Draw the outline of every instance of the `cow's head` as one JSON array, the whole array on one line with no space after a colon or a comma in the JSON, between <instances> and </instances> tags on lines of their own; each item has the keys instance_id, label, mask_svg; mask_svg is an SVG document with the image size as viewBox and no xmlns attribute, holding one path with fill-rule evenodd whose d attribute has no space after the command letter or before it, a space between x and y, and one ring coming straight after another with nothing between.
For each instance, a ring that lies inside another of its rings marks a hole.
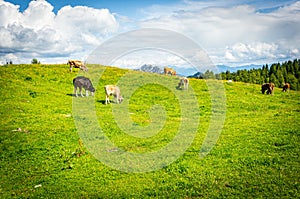
<instances>
[{"instance_id":1,"label":"cow's head","mask_svg":"<svg viewBox=\"0 0 300 199\"><path fill-rule=\"evenodd\" d=\"M122 103L124 99L121 95L118 100L120 102L118 103Z\"/></svg>"},{"instance_id":2,"label":"cow's head","mask_svg":"<svg viewBox=\"0 0 300 199\"><path fill-rule=\"evenodd\" d=\"M87 67L83 65L82 67L81 65L81 70L86 71L84 72L88 72L88 68Z\"/></svg>"},{"instance_id":3,"label":"cow's head","mask_svg":"<svg viewBox=\"0 0 300 199\"><path fill-rule=\"evenodd\" d=\"M94 96L94 92L96 91L94 87L92 86L91 85L88 89L91 93L92 96Z\"/></svg>"}]
</instances>

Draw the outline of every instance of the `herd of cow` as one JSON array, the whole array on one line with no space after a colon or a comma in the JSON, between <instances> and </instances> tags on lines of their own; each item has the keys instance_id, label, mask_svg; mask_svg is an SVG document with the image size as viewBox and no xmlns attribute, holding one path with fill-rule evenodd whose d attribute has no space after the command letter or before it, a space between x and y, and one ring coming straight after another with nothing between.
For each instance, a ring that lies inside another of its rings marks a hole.
<instances>
[{"instance_id":1,"label":"herd of cow","mask_svg":"<svg viewBox=\"0 0 300 199\"><path fill-rule=\"evenodd\" d=\"M262 84L261 88L262 94L265 94L265 92L268 94L274 94L274 90L275 86L274 83L270 82L268 83L266 83ZM290 84L289 83L285 83L283 87L283 90L281 91L285 92L289 92L290 88Z\"/></svg>"},{"instance_id":2,"label":"herd of cow","mask_svg":"<svg viewBox=\"0 0 300 199\"><path fill-rule=\"evenodd\" d=\"M79 87L79 89L81 97L83 97L82 91L84 87L86 94L86 96L89 96L88 92L89 90L91 94L93 97L95 90L93 86L91 80L83 76L79 76L73 79L74 91L75 96L78 97L77 91ZM113 95L115 99L115 102L119 104L123 101L123 97L121 96L121 92L119 87L115 85L105 85L104 88L106 96L105 104L110 103L109 96ZM77 60L70 60L69 59L68 64L70 67L70 72L72 72L73 67L78 68L83 71L87 72L88 68L85 66L84 62ZM182 78L181 78L178 84L177 89L188 89L189 80L185 77L184 77ZM176 75L176 71L174 69L165 67L163 72L167 75Z\"/></svg>"},{"instance_id":3,"label":"herd of cow","mask_svg":"<svg viewBox=\"0 0 300 199\"><path fill-rule=\"evenodd\" d=\"M92 96L94 94L95 90L90 79L87 78L82 76L79 76L73 79L74 91L76 97L78 96L77 91L79 87L80 94L83 98L82 89L83 88L84 88L86 92L86 96L88 96L88 91L90 91ZM109 96L113 95L115 99L115 102L119 104L123 101L123 97L121 95L120 89L118 86L114 85L105 85L104 88L106 96L105 104L110 103ZM88 70L89 69L85 66L84 62L77 60L69 60L67 65L70 65L70 70L72 73L72 68L78 68L83 71L87 72ZM274 90L275 86L274 83L270 82L262 84L261 89L262 94L265 94L265 92L268 94L274 94ZM180 79L178 85L176 88L179 89L183 89L188 90L188 86L189 82L188 78L184 77ZM176 71L175 70L171 68L165 67L164 70L164 74L167 75L172 75L172 76L176 75ZM290 90L290 85L291 84L287 83L283 86L283 92L287 92Z\"/></svg>"}]
</instances>

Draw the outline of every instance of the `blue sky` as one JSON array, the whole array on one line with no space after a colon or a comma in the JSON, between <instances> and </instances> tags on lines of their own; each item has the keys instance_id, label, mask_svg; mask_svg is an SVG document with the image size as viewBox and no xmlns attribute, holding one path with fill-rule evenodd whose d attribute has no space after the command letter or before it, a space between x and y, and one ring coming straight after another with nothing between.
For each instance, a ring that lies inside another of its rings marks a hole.
<instances>
[{"instance_id":1,"label":"blue sky","mask_svg":"<svg viewBox=\"0 0 300 199\"><path fill-rule=\"evenodd\" d=\"M228 65L233 67L242 65L274 63L292 59L300 58L300 1L292 0L263 1L235 0L231 1L217 0L210 1L206 0L199 1L187 0L166 1L156 0L130 0L126 1L106 0L80 0L76 1L50 0L19 1L15 0L0 0L0 64L10 60L16 63L29 63L35 57L43 63L63 63L72 58L84 60L102 43L121 33L142 28L156 28L170 30L181 34L195 41L209 56L213 63ZM117 64L130 68L137 67L141 64L172 65L185 65L173 55L164 54L163 58L156 53L146 56L136 53L118 60Z\"/></svg>"},{"instance_id":2,"label":"blue sky","mask_svg":"<svg viewBox=\"0 0 300 199\"><path fill-rule=\"evenodd\" d=\"M140 9L154 5L166 5L175 4L179 2L180 1L172 0L163 0L165 1L157 0L125 0L127 1L121 0L78 0L74 1L70 0L48 0L48 2L54 6L54 12L57 13L59 9L60 9L65 6L70 5L74 7L75 6L86 6L100 9L103 8L107 8L113 13L117 13L123 15L136 16L138 13ZM20 11L24 11L28 6L30 0L7 0L7 2L10 2L15 4L20 5Z\"/></svg>"}]
</instances>

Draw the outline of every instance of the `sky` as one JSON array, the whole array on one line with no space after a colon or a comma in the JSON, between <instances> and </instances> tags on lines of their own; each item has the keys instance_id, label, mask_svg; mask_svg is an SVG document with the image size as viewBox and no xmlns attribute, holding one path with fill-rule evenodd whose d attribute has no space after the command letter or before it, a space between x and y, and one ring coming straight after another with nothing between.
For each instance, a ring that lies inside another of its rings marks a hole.
<instances>
[{"instance_id":1,"label":"sky","mask_svg":"<svg viewBox=\"0 0 300 199\"><path fill-rule=\"evenodd\" d=\"M66 63L68 59L78 59L84 61L102 44L118 35L131 31L147 28L163 29L175 32L192 40L204 50L215 65L225 65L233 67L253 64L260 65L274 63L300 58L300 1L290 0L261 1L255 0L234 0L230 1L220 0L139 0L79 0L75 1L63 0L0 0L0 65L10 61L14 63L30 63L34 57L42 63ZM161 66L168 65L185 66L185 60L181 57L168 52L156 51L152 49L151 51L141 50L122 57L113 64L129 68L136 68L144 64L151 64ZM183 44L181 48L190 48Z\"/></svg>"}]
</instances>

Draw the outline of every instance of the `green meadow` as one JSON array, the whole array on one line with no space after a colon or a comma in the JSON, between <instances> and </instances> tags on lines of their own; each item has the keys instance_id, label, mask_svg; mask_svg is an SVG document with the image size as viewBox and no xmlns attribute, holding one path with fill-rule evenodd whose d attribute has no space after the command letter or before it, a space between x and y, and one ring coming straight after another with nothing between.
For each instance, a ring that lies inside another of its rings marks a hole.
<instances>
[{"instance_id":1,"label":"green meadow","mask_svg":"<svg viewBox=\"0 0 300 199\"><path fill-rule=\"evenodd\" d=\"M190 79L189 91L175 89L180 78L121 69L115 67L91 66L92 70L86 73L75 70L70 72L67 65L50 65L33 64L0 66L0 198L188 198L300 198L300 92L292 90L288 93L281 92L280 88L275 88L274 95L261 94L260 85L237 82L229 83L225 81ZM72 80L78 75L83 75L90 78L96 87L95 95L87 97L74 97ZM105 106L105 93L103 87L108 84L119 84L125 101L121 104L112 103ZM211 149L204 157L199 153L210 129L220 132ZM153 154L167 147L167 152L158 154L154 159L140 158L129 160L127 154L138 154L141 158L145 154ZM226 115L223 121L214 119L217 113ZM212 90L212 85L221 85L222 90Z\"/></svg>"}]
</instances>

